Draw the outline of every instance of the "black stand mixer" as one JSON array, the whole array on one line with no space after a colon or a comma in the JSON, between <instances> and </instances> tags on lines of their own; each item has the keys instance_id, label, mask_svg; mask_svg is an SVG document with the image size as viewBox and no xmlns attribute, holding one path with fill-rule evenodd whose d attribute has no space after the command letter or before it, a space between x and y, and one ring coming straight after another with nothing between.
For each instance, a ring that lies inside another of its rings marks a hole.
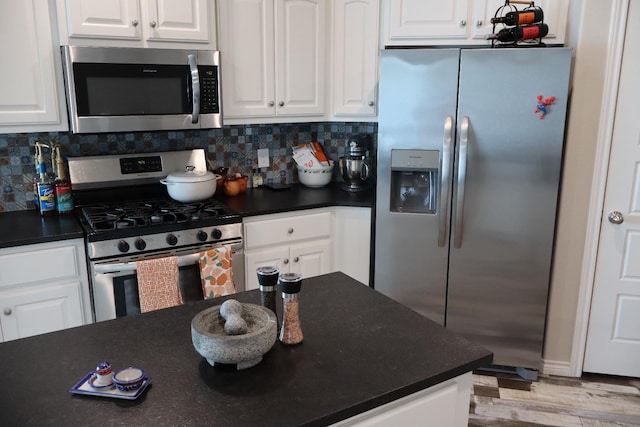
<instances>
[{"instance_id":1,"label":"black stand mixer","mask_svg":"<svg viewBox=\"0 0 640 427\"><path fill-rule=\"evenodd\" d=\"M342 186L343 190L352 192L361 191L368 189L370 185L370 166L367 154L371 146L371 136L367 134L354 134L346 141L346 147L345 156L339 158L339 168L344 182Z\"/></svg>"}]
</instances>

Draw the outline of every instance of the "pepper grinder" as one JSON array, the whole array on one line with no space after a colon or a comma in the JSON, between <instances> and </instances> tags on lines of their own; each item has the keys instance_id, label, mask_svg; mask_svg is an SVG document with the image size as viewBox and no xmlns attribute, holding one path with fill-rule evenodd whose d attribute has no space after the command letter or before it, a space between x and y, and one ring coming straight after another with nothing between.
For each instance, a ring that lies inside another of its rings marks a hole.
<instances>
[{"instance_id":1,"label":"pepper grinder","mask_svg":"<svg viewBox=\"0 0 640 427\"><path fill-rule=\"evenodd\" d=\"M279 269L274 266L264 266L256 269L257 276L259 284L259 288L261 296L261 305L271 310L275 314L277 320L276 301L276 291L279 274Z\"/></svg>"},{"instance_id":2,"label":"pepper grinder","mask_svg":"<svg viewBox=\"0 0 640 427\"><path fill-rule=\"evenodd\" d=\"M303 341L303 337L299 317L299 293L301 289L302 279L302 275L298 273L286 273L280 276L280 287L282 291L283 305L282 326L279 333L279 340L285 344L297 344Z\"/></svg>"}]
</instances>

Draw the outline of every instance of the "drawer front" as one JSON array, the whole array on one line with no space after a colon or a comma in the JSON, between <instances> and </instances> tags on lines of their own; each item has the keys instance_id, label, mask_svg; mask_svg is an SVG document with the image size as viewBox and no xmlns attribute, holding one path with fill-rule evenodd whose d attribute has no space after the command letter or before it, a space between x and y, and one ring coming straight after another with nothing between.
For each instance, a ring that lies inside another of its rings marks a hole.
<instances>
[{"instance_id":1,"label":"drawer front","mask_svg":"<svg viewBox=\"0 0 640 427\"><path fill-rule=\"evenodd\" d=\"M331 212L322 212L305 215L271 219L267 220L259 220L252 222L245 223L245 248L250 249L264 246L289 243L308 239L325 238L330 237L331 231Z\"/></svg>"},{"instance_id":2,"label":"drawer front","mask_svg":"<svg viewBox=\"0 0 640 427\"><path fill-rule=\"evenodd\" d=\"M24 251L0 256L0 287L10 286L22 284L44 282L48 283L54 281L65 278L76 277L80 274L77 262L78 257L75 245L48 249Z\"/></svg>"}]
</instances>

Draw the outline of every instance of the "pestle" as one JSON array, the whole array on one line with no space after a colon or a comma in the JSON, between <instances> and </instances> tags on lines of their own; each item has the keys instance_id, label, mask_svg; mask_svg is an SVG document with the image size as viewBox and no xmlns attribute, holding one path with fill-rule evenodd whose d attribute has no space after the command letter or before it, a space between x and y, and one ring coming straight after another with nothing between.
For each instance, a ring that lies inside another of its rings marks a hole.
<instances>
[{"instance_id":1,"label":"pestle","mask_svg":"<svg viewBox=\"0 0 640 427\"><path fill-rule=\"evenodd\" d=\"M247 333L248 329L248 326L246 322L242 317L243 308L241 303L231 298L223 303L220 308L220 314L223 319L225 319L224 330L227 335L239 335Z\"/></svg>"}]
</instances>

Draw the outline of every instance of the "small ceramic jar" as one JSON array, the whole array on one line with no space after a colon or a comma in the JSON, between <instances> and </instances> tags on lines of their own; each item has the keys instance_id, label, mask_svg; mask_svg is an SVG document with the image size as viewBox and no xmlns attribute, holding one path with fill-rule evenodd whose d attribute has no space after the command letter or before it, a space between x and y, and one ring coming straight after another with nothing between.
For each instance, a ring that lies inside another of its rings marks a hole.
<instances>
[{"instance_id":1,"label":"small ceramic jar","mask_svg":"<svg viewBox=\"0 0 640 427\"><path fill-rule=\"evenodd\" d=\"M227 178L227 179L224 183L224 191L227 196L235 196L239 194L240 192L241 184L240 186L240 182L235 176L231 176Z\"/></svg>"},{"instance_id":2,"label":"small ceramic jar","mask_svg":"<svg viewBox=\"0 0 640 427\"><path fill-rule=\"evenodd\" d=\"M94 382L95 384L100 386L112 384L113 380L113 372L112 367L109 362L101 362L96 368L95 374L96 378Z\"/></svg>"}]
</instances>

